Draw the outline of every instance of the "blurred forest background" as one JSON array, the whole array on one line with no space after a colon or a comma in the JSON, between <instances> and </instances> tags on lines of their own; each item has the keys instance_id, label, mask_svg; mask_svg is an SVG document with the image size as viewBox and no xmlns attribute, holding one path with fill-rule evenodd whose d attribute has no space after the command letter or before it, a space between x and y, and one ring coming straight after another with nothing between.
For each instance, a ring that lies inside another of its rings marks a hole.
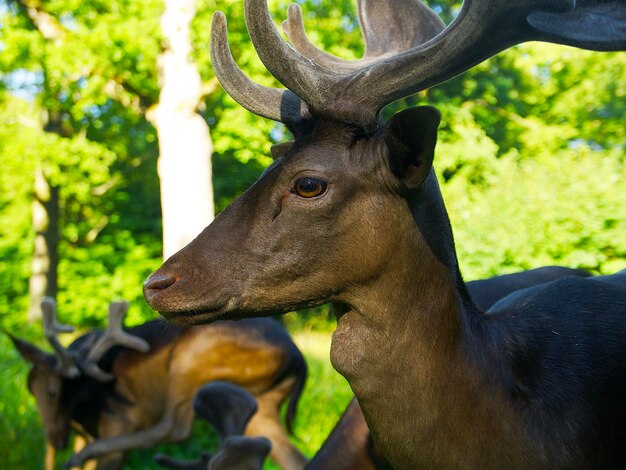
<instances>
[{"instance_id":1,"label":"blurred forest background","mask_svg":"<svg viewBox=\"0 0 626 470\"><path fill-rule=\"evenodd\" d=\"M160 151L153 117L161 95L157 58L165 46L160 21L164 6L162 0L0 0L0 326L41 343L40 327L28 321L30 278L41 265L33 262L40 232L53 232L51 263L57 267L56 286L60 320L84 328L103 325L108 301L120 297L132 302L126 324L137 324L155 316L142 299L142 280L162 262L162 226L157 159ZM549 264L586 268L596 273L610 273L626 267L626 96L626 54L590 52L533 42L511 49L446 83L388 107L387 114L406 106L429 103L441 109L443 118L435 163L454 230L462 270L467 281ZM288 137L282 125L249 114L226 95L212 73L209 52L210 20L216 8L226 12L234 56L249 75L262 84L278 86L261 65L246 34L241 0L198 0L191 28L192 57L201 77L201 93L196 108L211 132L214 205L217 213L258 177L270 161L269 146ZM0 341L3 374L0 387L0 460L17 465L37 461L40 441L32 400L25 398L25 367L4 336ZM300 0L311 39L326 50L350 60L363 52L353 1ZM303 445L310 454L317 447L349 396L344 384L335 379L342 402L330 411L327 425L299 419L300 436L308 433L313 425L320 434ZM324 308L301 316L289 315L284 322L293 330L333 329ZM449 24L462 2L449 0L427 1ZM284 19L289 1L269 1L276 22ZM33 219L33 208L48 214L43 226ZM323 406L325 399L310 394L311 405ZM185 154L180 154L177 165L185 166Z\"/></svg>"}]
</instances>

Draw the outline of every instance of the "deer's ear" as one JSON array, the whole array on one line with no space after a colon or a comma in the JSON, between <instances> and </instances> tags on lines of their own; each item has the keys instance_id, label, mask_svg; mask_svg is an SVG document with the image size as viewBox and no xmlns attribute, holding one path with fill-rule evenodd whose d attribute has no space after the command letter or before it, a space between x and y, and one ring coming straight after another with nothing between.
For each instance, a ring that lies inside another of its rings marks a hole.
<instances>
[{"instance_id":1,"label":"deer's ear","mask_svg":"<svg viewBox=\"0 0 626 470\"><path fill-rule=\"evenodd\" d=\"M270 149L271 155L273 160L276 160L282 157L293 145L295 141L287 141L276 144L272 145Z\"/></svg>"},{"instance_id":2,"label":"deer's ear","mask_svg":"<svg viewBox=\"0 0 626 470\"><path fill-rule=\"evenodd\" d=\"M390 167L394 174L407 188L412 189L419 187L429 174L432 164L437 137L437 131L441 117L439 111L429 106L424 106L401 111L392 117L385 127L383 136L389 151Z\"/></svg>"},{"instance_id":3,"label":"deer's ear","mask_svg":"<svg viewBox=\"0 0 626 470\"><path fill-rule=\"evenodd\" d=\"M23 358L27 361L33 364L49 364L52 356L48 354L34 345L28 342L21 339L17 338L10 334L8 334L14 345L16 349Z\"/></svg>"}]
</instances>

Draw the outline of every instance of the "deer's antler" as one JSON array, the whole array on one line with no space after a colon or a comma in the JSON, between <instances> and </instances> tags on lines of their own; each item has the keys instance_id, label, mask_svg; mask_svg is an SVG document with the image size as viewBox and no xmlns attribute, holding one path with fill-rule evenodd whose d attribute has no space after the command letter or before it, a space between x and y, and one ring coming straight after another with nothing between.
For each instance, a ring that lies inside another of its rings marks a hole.
<instances>
[{"instance_id":1,"label":"deer's antler","mask_svg":"<svg viewBox=\"0 0 626 470\"><path fill-rule=\"evenodd\" d=\"M73 332L74 328L72 326L60 324L56 317L56 303L54 299L50 297L46 297L41 301L42 319L44 334L47 340L53 348L58 359L57 370L60 375L67 378L75 378L80 375L80 371L76 365L76 358L74 353L68 350L61 345L58 339L58 334Z\"/></svg>"},{"instance_id":2,"label":"deer's antler","mask_svg":"<svg viewBox=\"0 0 626 470\"><path fill-rule=\"evenodd\" d=\"M211 29L211 59L216 76L226 91L234 100L254 114L290 125L294 125L311 117L307 105L297 96L289 90L279 89L258 85L247 77L237 65L231 53L228 42L226 16L220 11L214 13Z\"/></svg>"},{"instance_id":3,"label":"deer's antler","mask_svg":"<svg viewBox=\"0 0 626 470\"><path fill-rule=\"evenodd\" d=\"M128 306L128 302L112 302L109 306L109 322L107 328L89 349L87 354L85 363L82 367L85 373L98 380L103 381L109 381L113 379L114 375L104 371L99 367L97 363L108 350L116 345L120 345L143 352L147 352L150 348L149 344L143 339L125 332L123 329L123 322Z\"/></svg>"},{"instance_id":4,"label":"deer's antler","mask_svg":"<svg viewBox=\"0 0 626 470\"><path fill-rule=\"evenodd\" d=\"M282 27L294 49L302 55L315 63L335 73L351 73L371 64L384 56L388 57L424 43L436 36L446 27L441 20L433 11L419 2L411 1L399 3L395 8L390 8L389 3L376 0L357 0L358 21L365 45L365 52L362 59L354 61L345 60L327 53L315 47L306 35L302 17L302 10L298 4L291 4L288 9L288 19L282 23Z\"/></svg>"},{"instance_id":5,"label":"deer's antler","mask_svg":"<svg viewBox=\"0 0 626 470\"><path fill-rule=\"evenodd\" d=\"M359 125L367 129L376 125L379 111L391 102L447 80L506 48L530 40L546 41L596 50L626 50L626 3L622 0L465 0L457 18L445 29L436 14L418 0L360 0L358 4L359 20L366 45L366 54L359 61L346 61L319 50L306 38L300 8L292 5L284 28L293 45L289 46L281 37L270 16L266 0L244 0L245 18L250 36L259 56L266 67L289 91L259 86L246 77L236 65L228 47L225 17L219 12L214 15L211 46L214 69L219 80L230 95L252 112L290 125L306 119L311 115L321 116Z\"/></svg>"},{"instance_id":6,"label":"deer's antler","mask_svg":"<svg viewBox=\"0 0 626 470\"><path fill-rule=\"evenodd\" d=\"M251 393L240 387L223 381L215 381L200 387L194 399L193 405L196 415L208 421L217 431L221 443L214 456L203 452L201 459L193 461L183 461L159 454L155 458L155 462L164 467L178 469L193 470L262 469L264 461L271 449L271 444L269 440L263 437L249 437L243 436L246 427L253 414L257 411L257 401Z\"/></svg>"}]
</instances>

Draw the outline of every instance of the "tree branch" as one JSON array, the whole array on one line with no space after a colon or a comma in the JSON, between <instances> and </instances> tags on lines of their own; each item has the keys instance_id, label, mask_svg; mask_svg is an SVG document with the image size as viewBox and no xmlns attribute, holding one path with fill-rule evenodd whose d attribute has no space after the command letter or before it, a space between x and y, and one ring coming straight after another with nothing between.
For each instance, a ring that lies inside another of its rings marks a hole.
<instances>
[{"instance_id":1,"label":"tree branch","mask_svg":"<svg viewBox=\"0 0 626 470\"><path fill-rule=\"evenodd\" d=\"M9 0L22 8L32 23L34 28L38 30L44 39L54 41L60 40L65 35L65 31L58 20L53 15L46 11L39 0Z\"/></svg>"}]
</instances>

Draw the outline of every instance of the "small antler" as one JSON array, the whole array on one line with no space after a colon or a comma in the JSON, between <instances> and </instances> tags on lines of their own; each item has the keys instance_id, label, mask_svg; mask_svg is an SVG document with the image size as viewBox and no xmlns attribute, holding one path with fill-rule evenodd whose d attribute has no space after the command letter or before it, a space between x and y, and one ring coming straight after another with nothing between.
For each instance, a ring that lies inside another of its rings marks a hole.
<instances>
[{"instance_id":1,"label":"small antler","mask_svg":"<svg viewBox=\"0 0 626 470\"><path fill-rule=\"evenodd\" d=\"M215 381L200 387L193 402L193 407L197 416L206 420L216 429L220 442L219 447L214 455L203 453L201 459L193 461L182 461L163 455L156 456L155 460L158 464L169 468L191 470L209 469L216 470L259 470L263 468L263 463L271 449L271 442L263 437L247 437L243 436L247 424L257 410L257 402L254 396L246 390L236 385L220 381Z\"/></svg>"},{"instance_id":2,"label":"small antler","mask_svg":"<svg viewBox=\"0 0 626 470\"><path fill-rule=\"evenodd\" d=\"M146 353L150 348L149 344L143 339L125 332L123 329L123 322L128 306L128 302L112 302L109 306L109 322L107 328L90 348L87 354L85 365L83 366L84 372L100 381L109 381L115 378L113 374L103 371L97 364L98 362L109 349L117 345L120 345Z\"/></svg>"},{"instance_id":3,"label":"small antler","mask_svg":"<svg viewBox=\"0 0 626 470\"><path fill-rule=\"evenodd\" d=\"M262 470L264 462L271 450L271 442L266 437L250 437L238 435L230 437L223 442L218 450L209 463L208 470Z\"/></svg>"},{"instance_id":4,"label":"small antler","mask_svg":"<svg viewBox=\"0 0 626 470\"><path fill-rule=\"evenodd\" d=\"M59 342L58 337L58 333L69 333L75 331L72 326L60 324L57 320L56 315L56 303L54 299L50 297L45 297L41 303L43 328L45 337L54 350L59 361L57 366L57 370L60 375L67 378L75 378L80 375L80 371L76 365L76 357L72 352L64 348Z\"/></svg>"}]
</instances>

